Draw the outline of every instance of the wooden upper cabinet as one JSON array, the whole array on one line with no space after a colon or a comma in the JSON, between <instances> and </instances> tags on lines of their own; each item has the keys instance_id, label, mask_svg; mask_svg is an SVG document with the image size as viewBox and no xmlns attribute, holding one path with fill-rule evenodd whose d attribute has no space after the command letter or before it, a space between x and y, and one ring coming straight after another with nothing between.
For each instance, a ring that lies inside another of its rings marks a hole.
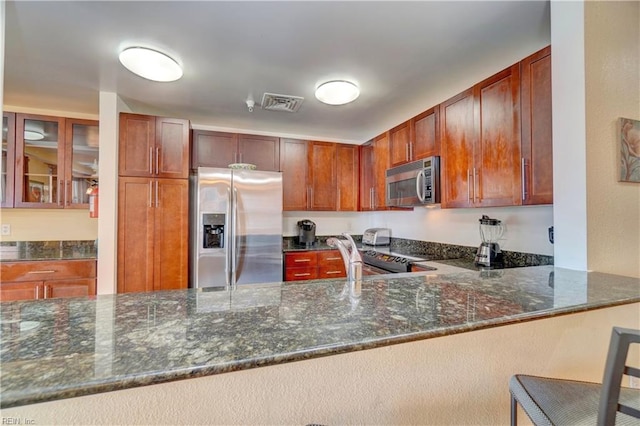
<instances>
[{"instance_id":1,"label":"wooden upper cabinet","mask_svg":"<svg viewBox=\"0 0 640 426\"><path fill-rule=\"evenodd\" d=\"M479 110L479 140L475 152L475 186L472 191L474 204L482 206L509 206L521 204L521 166L520 89L520 68L518 63L480 83L475 87Z\"/></svg>"},{"instance_id":2,"label":"wooden upper cabinet","mask_svg":"<svg viewBox=\"0 0 640 426\"><path fill-rule=\"evenodd\" d=\"M443 188L442 207L508 206L520 204L521 185L520 170L520 90L519 65L515 65L476 85L472 88L444 102L440 107L442 140L442 174Z\"/></svg>"},{"instance_id":3,"label":"wooden upper cabinet","mask_svg":"<svg viewBox=\"0 0 640 426\"><path fill-rule=\"evenodd\" d=\"M435 106L413 118L411 121L411 127L412 133L411 138L412 144L411 146L412 160L422 159L427 157L440 155L439 106Z\"/></svg>"},{"instance_id":4,"label":"wooden upper cabinet","mask_svg":"<svg viewBox=\"0 0 640 426\"><path fill-rule=\"evenodd\" d=\"M358 145L336 144L336 162L337 184L337 203L336 210L341 211L358 211L359 168L359 152Z\"/></svg>"},{"instance_id":5,"label":"wooden upper cabinet","mask_svg":"<svg viewBox=\"0 0 640 426\"><path fill-rule=\"evenodd\" d=\"M309 143L308 156L308 162L309 210L324 210L335 211L337 203L337 191L336 184L337 180L336 159L336 143L314 141Z\"/></svg>"},{"instance_id":6,"label":"wooden upper cabinet","mask_svg":"<svg viewBox=\"0 0 640 426\"><path fill-rule=\"evenodd\" d=\"M373 169L374 175L373 198L373 209L384 209L386 206L386 170L390 167L389 150L389 133L386 132L373 139Z\"/></svg>"},{"instance_id":7,"label":"wooden upper cabinet","mask_svg":"<svg viewBox=\"0 0 640 426\"><path fill-rule=\"evenodd\" d=\"M553 204L553 166L552 143L552 103L551 80L551 47L548 46L521 61L522 153L523 192L522 197L522 204Z\"/></svg>"},{"instance_id":8,"label":"wooden upper cabinet","mask_svg":"<svg viewBox=\"0 0 640 426\"><path fill-rule=\"evenodd\" d=\"M440 154L439 125L439 106L436 106L397 126L389 131L389 155L390 167L396 166L409 162Z\"/></svg>"},{"instance_id":9,"label":"wooden upper cabinet","mask_svg":"<svg viewBox=\"0 0 640 426\"><path fill-rule=\"evenodd\" d=\"M308 193L307 184L308 162L308 141L304 140L288 139L282 139L280 155L280 163L283 175L283 210L288 211L308 210Z\"/></svg>"},{"instance_id":10,"label":"wooden upper cabinet","mask_svg":"<svg viewBox=\"0 0 640 426\"><path fill-rule=\"evenodd\" d=\"M0 165L1 178L0 181L0 207L5 208L14 206L14 180L15 150L15 113L3 112L2 148L2 159Z\"/></svg>"},{"instance_id":11,"label":"wooden upper cabinet","mask_svg":"<svg viewBox=\"0 0 640 426\"><path fill-rule=\"evenodd\" d=\"M390 166L396 166L411 161L412 158L411 153L412 149L411 142L411 130L410 121L407 121L389 131L389 150Z\"/></svg>"},{"instance_id":12,"label":"wooden upper cabinet","mask_svg":"<svg viewBox=\"0 0 640 426\"><path fill-rule=\"evenodd\" d=\"M373 193L374 189L373 150L373 141L368 142L359 146L359 211L368 211L374 209L374 200Z\"/></svg>"},{"instance_id":13,"label":"wooden upper cabinet","mask_svg":"<svg viewBox=\"0 0 640 426\"><path fill-rule=\"evenodd\" d=\"M270 171L280 171L280 138L276 137L240 134L238 137L238 162L243 163L256 164L257 170Z\"/></svg>"},{"instance_id":14,"label":"wooden upper cabinet","mask_svg":"<svg viewBox=\"0 0 640 426\"><path fill-rule=\"evenodd\" d=\"M155 176L163 178L174 178L185 179L189 177L189 129L190 125L188 120L170 118L156 117L156 144L155 148L156 154Z\"/></svg>"},{"instance_id":15,"label":"wooden upper cabinet","mask_svg":"<svg viewBox=\"0 0 640 426\"><path fill-rule=\"evenodd\" d=\"M189 170L189 124L188 120L166 118L126 113L121 113L119 127L119 176L128 176L178 178L188 178Z\"/></svg>"},{"instance_id":16,"label":"wooden upper cabinet","mask_svg":"<svg viewBox=\"0 0 640 426\"><path fill-rule=\"evenodd\" d=\"M193 145L191 166L194 170L198 167L222 167L226 168L229 164L236 163L237 134L199 130L192 130L192 143Z\"/></svg>"},{"instance_id":17,"label":"wooden upper cabinet","mask_svg":"<svg viewBox=\"0 0 640 426\"><path fill-rule=\"evenodd\" d=\"M276 137L228 133L199 130L193 130L193 149L191 165L194 169L198 167L221 167L226 168L231 163L246 163L255 164L258 170L269 171L280 171L280 139Z\"/></svg>"},{"instance_id":18,"label":"wooden upper cabinet","mask_svg":"<svg viewBox=\"0 0 640 426\"><path fill-rule=\"evenodd\" d=\"M471 207L472 176L474 165L474 148L477 136L474 121L474 89L469 89L440 104L441 122L440 128L442 137L441 142L442 155L441 160L441 175L442 207Z\"/></svg>"},{"instance_id":19,"label":"wooden upper cabinet","mask_svg":"<svg viewBox=\"0 0 640 426\"><path fill-rule=\"evenodd\" d=\"M64 196L67 187L65 165L65 118L26 114L16 114L15 159L15 179L14 206L24 208L64 208L67 201Z\"/></svg>"}]
</instances>

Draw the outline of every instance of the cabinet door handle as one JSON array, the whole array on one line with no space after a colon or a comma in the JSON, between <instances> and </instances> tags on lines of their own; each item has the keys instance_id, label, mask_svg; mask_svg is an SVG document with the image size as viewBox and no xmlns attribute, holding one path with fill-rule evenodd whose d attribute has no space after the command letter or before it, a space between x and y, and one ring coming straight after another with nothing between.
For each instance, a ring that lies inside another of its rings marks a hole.
<instances>
[{"instance_id":1,"label":"cabinet door handle","mask_svg":"<svg viewBox=\"0 0 640 426\"><path fill-rule=\"evenodd\" d=\"M326 271L326 273L327 275L338 274L342 273L342 271L338 271L340 270L336 271Z\"/></svg>"},{"instance_id":2,"label":"cabinet door handle","mask_svg":"<svg viewBox=\"0 0 640 426\"><path fill-rule=\"evenodd\" d=\"M28 271L27 274L47 274L54 273L57 271L55 270L38 270L36 271Z\"/></svg>"},{"instance_id":3,"label":"cabinet door handle","mask_svg":"<svg viewBox=\"0 0 640 426\"><path fill-rule=\"evenodd\" d=\"M473 200L474 204L476 202L477 194L476 178L477 174L476 168L474 166L473 171Z\"/></svg>"},{"instance_id":4,"label":"cabinet door handle","mask_svg":"<svg viewBox=\"0 0 640 426\"><path fill-rule=\"evenodd\" d=\"M156 153L155 164L156 174L159 174L159 165L160 151L160 147L156 148Z\"/></svg>"},{"instance_id":5,"label":"cabinet door handle","mask_svg":"<svg viewBox=\"0 0 640 426\"><path fill-rule=\"evenodd\" d=\"M67 180L65 182L65 190L64 194L65 198L65 206L69 206L71 203L70 199L72 194L71 193L71 181Z\"/></svg>"},{"instance_id":6,"label":"cabinet door handle","mask_svg":"<svg viewBox=\"0 0 640 426\"><path fill-rule=\"evenodd\" d=\"M342 258L340 257L331 257L324 259L327 261L342 260Z\"/></svg>"},{"instance_id":7,"label":"cabinet door handle","mask_svg":"<svg viewBox=\"0 0 640 426\"><path fill-rule=\"evenodd\" d=\"M63 206L63 202L64 184L64 180L59 180L59 189L56 202L58 206Z\"/></svg>"},{"instance_id":8,"label":"cabinet door handle","mask_svg":"<svg viewBox=\"0 0 640 426\"><path fill-rule=\"evenodd\" d=\"M46 285L44 287L44 298L46 299L50 297L50 292L49 290L50 286Z\"/></svg>"},{"instance_id":9,"label":"cabinet door handle","mask_svg":"<svg viewBox=\"0 0 640 426\"><path fill-rule=\"evenodd\" d=\"M370 189L370 209L373 210L374 210L374 189L372 186Z\"/></svg>"},{"instance_id":10,"label":"cabinet door handle","mask_svg":"<svg viewBox=\"0 0 640 426\"><path fill-rule=\"evenodd\" d=\"M467 170L468 184L468 203L471 203L471 186L472 182L471 173L470 169Z\"/></svg>"},{"instance_id":11,"label":"cabinet door handle","mask_svg":"<svg viewBox=\"0 0 640 426\"><path fill-rule=\"evenodd\" d=\"M526 181L526 172L525 174L526 161L524 157L522 157L521 160L521 171L522 191L522 201L524 201L528 198L528 194L526 188L527 188Z\"/></svg>"},{"instance_id":12,"label":"cabinet door handle","mask_svg":"<svg viewBox=\"0 0 640 426\"><path fill-rule=\"evenodd\" d=\"M312 274L310 273L294 273L295 278L296 277L309 276Z\"/></svg>"},{"instance_id":13,"label":"cabinet door handle","mask_svg":"<svg viewBox=\"0 0 640 426\"><path fill-rule=\"evenodd\" d=\"M296 259L293 261L299 263L302 262L309 262L312 260L308 258L306 259Z\"/></svg>"},{"instance_id":14,"label":"cabinet door handle","mask_svg":"<svg viewBox=\"0 0 640 426\"><path fill-rule=\"evenodd\" d=\"M150 147L149 150L149 174L152 175L153 175L153 163L154 165L153 156L153 147Z\"/></svg>"},{"instance_id":15,"label":"cabinet door handle","mask_svg":"<svg viewBox=\"0 0 640 426\"><path fill-rule=\"evenodd\" d=\"M40 287L41 286L37 285L35 287L35 299L39 299L39 294L40 292L39 291Z\"/></svg>"}]
</instances>

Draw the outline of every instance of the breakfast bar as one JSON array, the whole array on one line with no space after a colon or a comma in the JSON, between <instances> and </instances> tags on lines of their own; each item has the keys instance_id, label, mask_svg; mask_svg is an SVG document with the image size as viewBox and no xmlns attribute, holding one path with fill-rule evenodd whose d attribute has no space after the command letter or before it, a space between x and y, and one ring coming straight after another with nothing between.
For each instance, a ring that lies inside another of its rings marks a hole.
<instances>
[{"instance_id":1,"label":"breakfast bar","mask_svg":"<svg viewBox=\"0 0 640 426\"><path fill-rule=\"evenodd\" d=\"M157 388L149 385L178 385L207 376L218 376L227 382L232 377L274 367L285 369L342 354L354 355L412 344L468 335L472 340L486 329L513 327L538 320L602 310L619 309L637 314L623 316L627 326L639 325L640 280L621 276L565 270L551 266L439 274L434 273L383 275L364 278L360 297L355 297L344 280L322 280L241 286L235 291L184 290L36 301L2 303L1 400L3 412L26 416L46 412L47 406L71 401L74 406L98 397L116 396L123 391L142 391ZM37 422L75 421L64 417L63 410ZM447 376L452 366L441 365L442 376ZM103 422L115 424L124 420L117 416ZM381 372L373 370L366 374L374 377ZM89 420L81 417L74 420L81 423ZM322 419L305 417L309 422Z\"/></svg>"}]
</instances>

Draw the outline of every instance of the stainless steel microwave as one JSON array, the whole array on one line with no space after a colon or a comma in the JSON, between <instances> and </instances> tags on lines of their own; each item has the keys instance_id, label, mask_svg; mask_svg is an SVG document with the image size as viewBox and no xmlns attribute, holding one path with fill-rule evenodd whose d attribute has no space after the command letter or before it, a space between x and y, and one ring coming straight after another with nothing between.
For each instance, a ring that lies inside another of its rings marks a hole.
<instances>
[{"instance_id":1,"label":"stainless steel microwave","mask_svg":"<svg viewBox=\"0 0 640 426\"><path fill-rule=\"evenodd\" d=\"M416 206L440 203L440 156L432 156L391 168L386 171L386 202L387 206L396 206L405 207Z\"/></svg>"}]
</instances>

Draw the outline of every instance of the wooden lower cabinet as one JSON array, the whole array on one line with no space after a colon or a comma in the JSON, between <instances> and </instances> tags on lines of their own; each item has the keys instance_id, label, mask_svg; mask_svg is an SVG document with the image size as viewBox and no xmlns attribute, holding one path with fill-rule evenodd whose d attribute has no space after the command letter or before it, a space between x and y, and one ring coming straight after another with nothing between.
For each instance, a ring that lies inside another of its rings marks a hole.
<instances>
[{"instance_id":1,"label":"wooden lower cabinet","mask_svg":"<svg viewBox=\"0 0 640 426\"><path fill-rule=\"evenodd\" d=\"M284 273L285 281L290 281L334 278L345 277L346 273L343 260L338 250L323 250L319 251L305 251L285 253L285 269Z\"/></svg>"},{"instance_id":2,"label":"wooden lower cabinet","mask_svg":"<svg viewBox=\"0 0 640 426\"><path fill-rule=\"evenodd\" d=\"M73 297L92 296L96 294L96 260L60 260L58 261L26 261L2 263L0 267L2 278L0 285L0 301L8 301Z\"/></svg>"},{"instance_id":3,"label":"wooden lower cabinet","mask_svg":"<svg viewBox=\"0 0 640 426\"><path fill-rule=\"evenodd\" d=\"M188 288L188 220L189 216L188 199L188 179L154 179L130 177L120 177L119 182L118 230L118 278L117 289L119 293L177 289Z\"/></svg>"}]
</instances>

